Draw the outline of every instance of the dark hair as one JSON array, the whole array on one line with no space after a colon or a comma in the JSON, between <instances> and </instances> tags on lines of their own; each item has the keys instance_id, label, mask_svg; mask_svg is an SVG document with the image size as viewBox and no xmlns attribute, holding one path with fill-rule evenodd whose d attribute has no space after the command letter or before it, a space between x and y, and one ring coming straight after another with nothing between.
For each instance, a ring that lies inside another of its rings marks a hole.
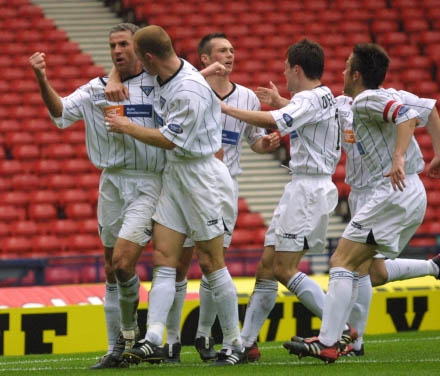
<instances>
[{"instance_id":1,"label":"dark hair","mask_svg":"<svg viewBox=\"0 0 440 376\"><path fill-rule=\"evenodd\" d=\"M363 43L361 44L356 44L353 51L350 70L353 74L356 70L361 74L364 86L368 89L376 89L381 85L385 78L390 61L389 57L383 48L376 44L370 43Z\"/></svg>"},{"instance_id":2,"label":"dark hair","mask_svg":"<svg viewBox=\"0 0 440 376\"><path fill-rule=\"evenodd\" d=\"M119 23L111 28L109 32L109 36L110 35L116 32L125 31L131 31L132 34L134 35L134 34L139 28L140 27L136 25L131 23Z\"/></svg>"},{"instance_id":3,"label":"dark hair","mask_svg":"<svg viewBox=\"0 0 440 376\"><path fill-rule=\"evenodd\" d=\"M211 33L206 35L202 37L198 44L197 50L199 58L200 58L202 54L205 54L210 55L211 53L212 47L210 43L211 40L216 38L227 39L227 38L226 34L218 32L219 33Z\"/></svg>"},{"instance_id":4,"label":"dark hair","mask_svg":"<svg viewBox=\"0 0 440 376\"><path fill-rule=\"evenodd\" d=\"M304 39L290 46L287 51L287 59L290 67L297 65L302 68L307 78L312 79L321 79L324 68L324 53L322 47L318 43L305 39Z\"/></svg>"}]
</instances>

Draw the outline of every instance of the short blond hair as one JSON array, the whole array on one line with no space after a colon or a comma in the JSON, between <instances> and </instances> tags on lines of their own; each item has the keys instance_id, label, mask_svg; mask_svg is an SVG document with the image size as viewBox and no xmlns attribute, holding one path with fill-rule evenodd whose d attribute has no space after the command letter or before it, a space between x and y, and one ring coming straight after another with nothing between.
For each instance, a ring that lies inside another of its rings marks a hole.
<instances>
[{"instance_id":1,"label":"short blond hair","mask_svg":"<svg viewBox=\"0 0 440 376\"><path fill-rule=\"evenodd\" d=\"M175 54L173 47L172 42L169 36L165 30L161 27L156 25L149 25L138 30L134 35L134 42L140 54L143 55L146 53L150 53L160 58L167 58Z\"/></svg>"}]
</instances>

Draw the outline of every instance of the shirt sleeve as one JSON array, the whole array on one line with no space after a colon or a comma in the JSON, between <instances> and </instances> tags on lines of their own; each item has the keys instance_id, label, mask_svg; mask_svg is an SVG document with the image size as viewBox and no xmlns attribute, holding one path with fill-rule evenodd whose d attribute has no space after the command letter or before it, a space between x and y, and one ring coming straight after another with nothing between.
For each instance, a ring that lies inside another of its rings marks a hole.
<instances>
[{"instance_id":1,"label":"shirt sleeve","mask_svg":"<svg viewBox=\"0 0 440 376\"><path fill-rule=\"evenodd\" d=\"M421 98L416 95L406 91L401 90L397 93L402 97L402 102L407 105L414 109L418 112L420 121L419 126L425 126L427 123L430 115L436 103L436 99L425 98Z\"/></svg>"},{"instance_id":2,"label":"shirt sleeve","mask_svg":"<svg viewBox=\"0 0 440 376\"><path fill-rule=\"evenodd\" d=\"M68 96L61 99L63 105L63 109L62 116L57 118L51 116L52 120L58 128L64 129L70 126L75 122L84 118L83 107L85 104L85 102L89 96L84 85L73 92L73 93Z\"/></svg>"},{"instance_id":3,"label":"shirt sleeve","mask_svg":"<svg viewBox=\"0 0 440 376\"><path fill-rule=\"evenodd\" d=\"M408 120L419 117L418 112L407 105L403 104L402 101L393 98L389 96L382 95L379 93L373 93L361 97L353 103L353 111L362 116L363 115L377 121L391 124L398 125Z\"/></svg>"},{"instance_id":4,"label":"shirt sleeve","mask_svg":"<svg viewBox=\"0 0 440 376\"><path fill-rule=\"evenodd\" d=\"M278 110L270 111L270 112L273 117L282 136L292 132L313 121L316 120L316 116L317 108L309 98L298 96L294 96L288 105Z\"/></svg>"}]
</instances>

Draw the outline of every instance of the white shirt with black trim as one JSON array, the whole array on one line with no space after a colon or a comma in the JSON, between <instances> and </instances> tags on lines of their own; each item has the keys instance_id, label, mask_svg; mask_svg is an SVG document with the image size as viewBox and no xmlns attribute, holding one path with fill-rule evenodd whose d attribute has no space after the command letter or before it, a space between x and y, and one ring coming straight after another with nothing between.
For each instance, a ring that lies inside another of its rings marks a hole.
<instances>
[{"instance_id":1,"label":"white shirt with black trim","mask_svg":"<svg viewBox=\"0 0 440 376\"><path fill-rule=\"evenodd\" d=\"M242 171L240 164L240 160L242 152L242 140L244 139L251 146L260 138L266 135L266 131L262 128L257 127L243 122L231 116L221 113L222 139L222 146L224 153L223 161L229 169L231 176L241 175ZM227 104L237 108L253 111L260 110L261 106L257 97L253 91L241 85L233 83L233 88L230 93L221 99Z\"/></svg>"},{"instance_id":2,"label":"white shirt with black trim","mask_svg":"<svg viewBox=\"0 0 440 376\"><path fill-rule=\"evenodd\" d=\"M411 106L405 102L405 95L393 89L385 89L382 88L366 90L358 95L352 103L354 135L357 149L363 160L363 165L368 169L370 176L370 183L374 184L379 181L383 180L384 176L391 170L393 153L397 135L397 127L402 123L411 119L420 117L419 113ZM408 174L420 173L424 167L423 157L416 139L413 136L405 154L405 172Z\"/></svg>"},{"instance_id":3,"label":"white shirt with black trim","mask_svg":"<svg viewBox=\"0 0 440 376\"><path fill-rule=\"evenodd\" d=\"M294 174L316 174L333 175L340 156L340 134L339 125L336 116L336 100L328 87L320 86L311 90L305 90L294 95L288 105L278 110L270 111L282 135L290 134L291 145L290 149L291 159L289 165Z\"/></svg>"},{"instance_id":4,"label":"white shirt with black trim","mask_svg":"<svg viewBox=\"0 0 440 376\"><path fill-rule=\"evenodd\" d=\"M364 188L372 185L371 176L357 148L353 127L352 98L343 95L336 98L338 107L339 118L342 130L342 145L347 157L346 160L346 175L345 182L353 188L358 189ZM426 98L420 98L413 94L403 90L397 91L393 89L388 89L389 92L399 96L403 104L415 109L419 114L419 126L425 126L432 110L437 100Z\"/></svg>"},{"instance_id":5,"label":"white shirt with black trim","mask_svg":"<svg viewBox=\"0 0 440 376\"><path fill-rule=\"evenodd\" d=\"M109 132L104 124L104 109L111 107L115 111L128 117L136 124L149 128L155 128L153 115L154 89L153 76L143 72L122 82L127 86L129 91L129 99L121 102L110 102L105 99L105 89L107 77L96 77L86 84L80 87L67 97L61 99L63 104L63 112L61 117L52 119L58 128L67 128L77 121L83 119L85 123L85 141L88 155L91 162L98 168L120 168L143 171L156 172L162 172L165 162L165 154L163 150L150 146L127 135Z\"/></svg>"}]
</instances>

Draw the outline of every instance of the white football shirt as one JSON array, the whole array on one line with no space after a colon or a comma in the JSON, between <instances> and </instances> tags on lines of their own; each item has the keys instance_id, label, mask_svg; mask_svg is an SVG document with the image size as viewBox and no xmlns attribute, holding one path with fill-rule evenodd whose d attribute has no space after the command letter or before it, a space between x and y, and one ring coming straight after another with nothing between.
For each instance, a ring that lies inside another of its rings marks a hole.
<instances>
[{"instance_id":1,"label":"white football shirt","mask_svg":"<svg viewBox=\"0 0 440 376\"><path fill-rule=\"evenodd\" d=\"M346 175L345 182L353 188L358 189L373 185L370 181L370 174L356 146L356 142L353 127L352 98L347 96L338 96L337 100L339 119L342 131L342 144L346 157ZM399 95L403 104L415 109L419 114L420 126L424 126L428 121L429 116L436 102L434 99L422 98L403 90L397 91L393 89L386 89L394 95Z\"/></svg>"},{"instance_id":2,"label":"white football shirt","mask_svg":"<svg viewBox=\"0 0 440 376\"><path fill-rule=\"evenodd\" d=\"M221 128L220 121L221 111L220 102L202 75L188 62L182 60L181 67L174 75L164 82L160 82L159 78L155 78L155 101L154 105L156 121L163 135L177 146L172 150L166 150L167 161L179 161L185 159L195 159L212 155L221 148Z\"/></svg>"},{"instance_id":3,"label":"white football shirt","mask_svg":"<svg viewBox=\"0 0 440 376\"><path fill-rule=\"evenodd\" d=\"M383 180L384 176L391 170L393 153L397 134L397 126L407 120L419 117L419 113L408 105L404 105L405 102L402 96L395 89L385 89L381 88L366 90L358 95L353 102L352 106L353 114L353 127L356 146L361 157L370 174L370 183L375 184L379 181ZM413 136L405 154L405 173L412 174L421 172L424 167L424 163L422 154L416 140Z\"/></svg>"},{"instance_id":4,"label":"white football shirt","mask_svg":"<svg viewBox=\"0 0 440 376\"><path fill-rule=\"evenodd\" d=\"M231 176L241 175L242 171L240 164L240 160L242 152L242 140L244 139L251 146L260 138L267 134L264 129L243 122L231 116L221 113L222 140L222 146L224 153L223 161L229 169ZM257 97L253 91L241 85L233 83L233 88L231 92L223 98L218 97L227 104L237 108L248 110L260 110L261 106Z\"/></svg>"},{"instance_id":5,"label":"white football shirt","mask_svg":"<svg viewBox=\"0 0 440 376\"><path fill-rule=\"evenodd\" d=\"M95 166L101 169L106 168L120 168L143 171L156 172L162 172L165 162L165 154L163 150L150 146L127 135L109 132L104 124L104 109L129 117L136 124L150 128L155 128L153 113L154 90L153 77L144 72L122 82L129 88L129 99L121 102L113 102L107 101L104 95L107 77L99 77L82 86L66 97L62 98L63 112L61 118L51 118L59 128L67 128L77 121L83 119L85 123L86 143L87 152L90 160Z\"/></svg>"},{"instance_id":6,"label":"white football shirt","mask_svg":"<svg viewBox=\"0 0 440 376\"><path fill-rule=\"evenodd\" d=\"M294 174L317 174L332 175L340 156L341 145L339 124L336 118L336 100L328 87L320 86L311 90L305 90L294 95L288 105L271 113L282 135L290 133L291 144L290 151L291 159L289 165Z\"/></svg>"}]
</instances>

